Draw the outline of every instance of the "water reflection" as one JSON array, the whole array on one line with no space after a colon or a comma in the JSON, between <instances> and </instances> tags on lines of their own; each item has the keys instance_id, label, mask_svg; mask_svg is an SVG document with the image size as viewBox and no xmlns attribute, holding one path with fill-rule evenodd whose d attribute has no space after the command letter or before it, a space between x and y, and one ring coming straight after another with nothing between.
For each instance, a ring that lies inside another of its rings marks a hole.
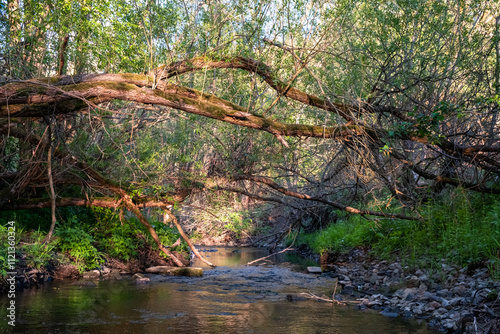
<instances>
[{"instance_id":1,"label":"water reflection","mask_svg":"<svg viewBox=\"0 0 500 334\"><path fill-rule=\"evenodd\" d=\"M267 249L251 247L199 247L198 249L202 256L206 257L211 262L217 266L232 267L244 265L251 261L271 255ZM273 255L259 262L258 264L290 264L297 270L305 270L307 266L316 266L317 262L311 259L302 257L301 255L292 251ZM208 268L208 266L195 257L193 264L193 266Z\"/></svg>"},{"instance_id":2,"label":"water reflection","mask_svg":"<svg viewBox=\"0 0 500 334\"><path fill-rule=\"evenodd\" d=\"M5 321L0 322L0 332L27 333L218 333L427 333L425 326L396 319L385 318L374 312L363 312L309 300L287 301L287 294L327 286L331 283L326 279L290 271L286 268L274 266L266 267L248 267L237 266L261 256L258 250L243 250L234 253L232 248L217 252L206 252L211 256L210 260L233 268L207 269L203 278L170 277L152 276L152 283L145 285L137 285L130 280L116 281L96 281L97 287L79 287L70 282L57 282L46 284L42 289L25 291L17 296L17 324L15 328L8 328ZM5 320L5 312L8 300L0 298L1 317Z\"/></svg>"}]
</instances>

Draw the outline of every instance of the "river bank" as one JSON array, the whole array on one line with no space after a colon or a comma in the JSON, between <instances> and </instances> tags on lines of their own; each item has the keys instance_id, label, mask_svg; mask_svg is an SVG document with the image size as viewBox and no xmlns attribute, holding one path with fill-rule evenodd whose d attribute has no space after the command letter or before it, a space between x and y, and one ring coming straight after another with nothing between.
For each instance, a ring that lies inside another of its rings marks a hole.
<instances>
[{"instance_id":1,"label":"river bank","mask_svg":"<svg viewBox=\"0 0 500 334\"><path fill-rule=\"evenodd\" d=\"M500 333L500 300L498 292L500 288L500 283L491 277L487 267L463 268L448 265L444 260L440 263L429 264L428 268L418 269L403 266L398 258L392 262L371 258L367 251L362 249L355 249L348 254L336 256L332 255L322 257L324 275L337 278L342 288L342 293L337 297L356 299L359 303L356 307L362 310L367 309L378 310L382 314L388 317L396 317L425 319L430 328L449 333Z\"/></svg>"},{"instance_id":2,"label":"river bank","mask_svg":"<svg viewBox=\"0 0 500 334\"><path fill-rule=\"evenodd\" d=\"M335 299L339 301L355 301L355 309L376 311L387 317L407 319L424 319L430 328L448 333L500 333L500 302L498 294L500 282L491 279L487 267L469 268L460 268L448 265L444 262L438 263L423 269L408 268L397 257L395 261L385 261L372 257L368 251L360 248L343 255L325 255L320 259L323 271L321 275L309 274L310 279L319 278L334 279L338 284L321 285L322 280L314 280L315 291L321 298L330 299L335 292ZM19 287L40 287L48 280L60 279L73 280L76 285L88 282L90 287L92 280L122 280L122 274L142 273L146 269L137 265L125 265L111 258L94 276L88 273L80 274L74 266L66 264L50 268L32 269L25 268L18 272L17 281ZM255 255L236 249L223 255L228 264L245 262ZM278 279L282 276L273 274L277 280L270 278L269 282L273 281L273 287L287 283L294 275L304 280L304 273L288 273L287 279ZM277 298L292 301L300 301L306 298L295 292L290 293ZM222 252L212 252L208 249L201 249L203 254L212 258ZM229 272L218 272L210 273L222 274L229 281L233 275ZM150 275L153 281L163 281L159 275ZM270 264L267 260L256 265ZM81 281L74 280L83 277L87 280ZM241 275L248 274L244 270ZM235 282L231 287L239 285Z\"/></svg>"},{"instance_id":3,"label":"river bank","mask_svg":"<svg viewBox=\"0 0 500 334\"><path fill-rule=\"evenodd\" d=\"M300 248L302 256L318 260L323 270L322 276L337 278L339 286L335 297L338 301L347 300L357 302L355 307L360 310L375 310L387 317L425 320L431 329L447 333L468 333L487 334L500 333L500 282L492 277L487 262L474 266L461 267L449 264L443 259L438 263L429 263L423 268L411 268L397 257L392 261L382 260L373 256L367 248L356 248L345 254L334 254L324 253L321 257L312 253L307 248ZM331 298L332 290L329 295L323 295L325 299Z\"/></svg>"}]
</instances>

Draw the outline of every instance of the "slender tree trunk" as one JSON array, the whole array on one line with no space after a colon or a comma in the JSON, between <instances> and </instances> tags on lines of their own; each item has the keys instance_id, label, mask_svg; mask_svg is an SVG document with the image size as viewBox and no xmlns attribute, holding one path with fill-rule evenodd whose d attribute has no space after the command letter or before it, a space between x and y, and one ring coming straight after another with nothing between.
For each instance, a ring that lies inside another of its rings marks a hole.
<instances>
[{"instance_id":1,"label":"slender tree trunk","mask_svg":"<svg viewBox=\"0 0 500 334\"><path fill-rule=\"evenodd\" d=\"M181 236L187 243L190 248L197 257L203 262L208 265L212 267L215 267L215 265L203 258L194 245L187 235L183 230L181 226L178 222L176 218L172 213L171 211L167 210L166 211L170 217L171 217L174 224L178 230Z\"/></svg>"},{"instance_id":2,"label":"slender tree trunk","mask_svg":"<svg viewBox=\"0 0 500 334\"><path fill-rule=\"evenodd\" d=\"M56 219L56 196L54 188L53 178L52 171L52 146L51 123L49 123L48 128L48 146L49 144L47 160L48 166L48 174L50 194L51 204L51 225L48 233L46 239L49 243L55 229Z\"/></svg>"},{"instance_id":3,"label":"slender tree trunk","mask_svg":"<svg viewBox=\"0 0 500 334\"><path fill-rule=\"evenodd\" d=\"M8 0L7 10L8 12L9 36L9 54L7 59L8 65L9 76L16 77L19 69L16 69L17 58L19 57L18 50L19 52L20 33L21 29L20 18L20 11L19 0Z\"/></svg>"},{"instance_id":4,"label":"slender tree trunk","mask_svg":"<svg viewBox=\"0 0 500 334\"><path fill-rule=\"evenodd\" d=\"M65 53L68 43L69 39L69 35L66 35L63 39L59 55L59 62L58 75L61 76L64 74L65 57Z\"/></svg>"},{"instance_id":5,"label":"slender tree trunk","mask_svg":"<svg viewBox=\"0 0 500 334\"><path fill-rule=\"evenodd\" d=\"M497 96L500 92L500 15L496 17L495 33L494 42L495 40L496 60L494 77L495 83L494 82L495 87L495 93Z\"/></svg>"}]
</instances>

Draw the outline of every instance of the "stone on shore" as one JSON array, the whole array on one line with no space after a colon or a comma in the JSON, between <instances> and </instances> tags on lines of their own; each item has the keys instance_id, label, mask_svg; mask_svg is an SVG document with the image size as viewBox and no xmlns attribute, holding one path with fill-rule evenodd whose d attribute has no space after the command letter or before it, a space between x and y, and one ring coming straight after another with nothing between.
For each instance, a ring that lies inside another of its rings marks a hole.
<instances>
[{"instance_id":1,"label":"stone on shore","mask_svg":"<svg viewBox=\"0 0 500 334\"><path fill-rule=\"evenodd\" d=\"M314 267L310 266L312 267L307 267L308 274L309 273L320 274L322 273L322 269L319 267Z\"/></svg>"},{"instance_id":2,"label":"stone on shore","mask_svg":"<svg viewBox=\"0 0 500 334\"><path fill-rule=\"evenodd\" d=\"M86 279L98 279L100 277L100 273L99 270L93 270L91 271L90 271L83 273L83 278Z\"/></svg>"}]
</instances>

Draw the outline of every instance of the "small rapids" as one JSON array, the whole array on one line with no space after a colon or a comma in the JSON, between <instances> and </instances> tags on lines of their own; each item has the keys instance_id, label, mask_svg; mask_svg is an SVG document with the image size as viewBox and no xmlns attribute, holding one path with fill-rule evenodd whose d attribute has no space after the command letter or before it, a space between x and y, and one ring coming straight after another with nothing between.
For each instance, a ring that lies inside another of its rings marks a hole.
<instances>
[{"instance_id":1,"label":"small rapids","mask_svg":"<svg viewBox=\"0 0 500 334\"><path fill-rule=\"evenodd\" d=\"M306 298L305 292L331 297L336 285L336 280L329 277L302 272L304 266L315 264L294 254L283 254L268 259L257 266L245 266L246 263L269 254L262 249L248 248L201 248L202 254L219 267L212 269L206 268L203 277L172 277L157 275L148 275L151 283L139 285L129 278L120 281L106 280L94 281L95 286L76 285L69 281L56 281L47 283L40 289L28 290L18 294L16 301L17 324L14 328L7 325L5 321L0 322L0 332L25 333L235 333L417 333L429 333L425 324L383 317L376 312L355 310L352 306L339 306ZM1 314L5 313L8 299L1 297L0 302ZM200 266L196 260L194 266Z\"/></svg>"}]
</instances>

